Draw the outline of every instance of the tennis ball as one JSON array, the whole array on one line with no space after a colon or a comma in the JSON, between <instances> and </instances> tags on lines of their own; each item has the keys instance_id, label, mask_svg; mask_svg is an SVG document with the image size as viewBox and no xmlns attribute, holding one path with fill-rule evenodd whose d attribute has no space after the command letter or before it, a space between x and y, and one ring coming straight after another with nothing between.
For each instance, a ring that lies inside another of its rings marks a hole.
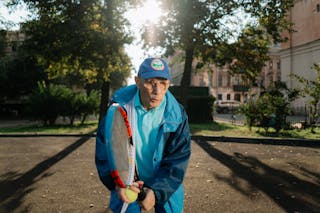
<instances>
[{"instance_id":1,"label":"tennis ball","mask_svg":"<svg viewBox=\"0 0 320 213\"><path fill-rule=\"evenodd\" d=\"M135 192L128 188L126 188L125 193L126 197L130 200L130 203L134 202L134 200L135 202L138 196L138 193Z\"/></svg>"}]
</instances>

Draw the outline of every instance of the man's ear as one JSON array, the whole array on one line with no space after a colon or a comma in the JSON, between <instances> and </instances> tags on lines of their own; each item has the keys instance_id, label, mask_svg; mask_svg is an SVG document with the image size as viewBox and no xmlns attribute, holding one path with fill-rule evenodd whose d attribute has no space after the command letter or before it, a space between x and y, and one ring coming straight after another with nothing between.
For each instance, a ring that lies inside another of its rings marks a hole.
<instances>
[{"instance_id":1,"label":"man's ear","mask_svg":"<svg viewBox=\"0 0 320 213\"><path fill-rule=\"evenodd\" d=\"M135 76L135 81L136 85L138 85L140 80L141 79L137 76Z\"/></svg>"}]
</instances>

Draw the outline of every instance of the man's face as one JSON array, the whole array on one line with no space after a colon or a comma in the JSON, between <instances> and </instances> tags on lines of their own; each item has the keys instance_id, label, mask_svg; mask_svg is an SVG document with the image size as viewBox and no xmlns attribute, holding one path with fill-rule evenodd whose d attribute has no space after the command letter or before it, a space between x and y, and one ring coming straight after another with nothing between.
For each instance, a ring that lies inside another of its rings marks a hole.
<instances>
[{"instance_id":1,"label":"man's face","mask_svg":"<svg viewBox=\"0 0 320 213\"><path fill-rule=\"evenodd\" d=\"M136 84L140 91L140 99L143 106L146 110L149 110L156 107L160 105L169 87L169 85L170 81L166 79L162 78L156 78L144 79L137 77L135 79Z\"/></svg>"}]
</instances>

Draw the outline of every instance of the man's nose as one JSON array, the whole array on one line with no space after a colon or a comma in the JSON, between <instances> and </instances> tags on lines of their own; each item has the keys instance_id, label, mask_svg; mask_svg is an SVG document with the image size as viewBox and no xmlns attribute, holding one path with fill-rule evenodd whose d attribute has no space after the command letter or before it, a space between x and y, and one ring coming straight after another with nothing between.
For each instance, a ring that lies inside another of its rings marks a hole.
<instances>
[{"instance_id":1,"label":"man's nose","mask_svg":"<svg viewBox=\"0 0 320 213\"><path fill-rule=\"evenodd\" d=\"M160 88L159 84L154 84L153 86L153 90L152 90L154 94L158 94L160 92Z\"/></svg>"}]
</instances>

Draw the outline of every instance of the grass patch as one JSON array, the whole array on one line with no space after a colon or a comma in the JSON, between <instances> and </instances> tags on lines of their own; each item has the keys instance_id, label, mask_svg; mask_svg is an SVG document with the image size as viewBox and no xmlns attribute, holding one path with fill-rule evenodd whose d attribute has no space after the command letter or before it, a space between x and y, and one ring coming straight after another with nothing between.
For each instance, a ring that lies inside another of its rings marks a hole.
<instances>
[{"instance_id":1,"label":"grass patch","mask_svg":"<svg viewBox=\"0 0 320 213\"><path fill-rule=\"evenodd\" d=\"M56 134L65 134L72 133L77 134L75 133L82 134L91 133L95 131L96 130L98 125L98 121L88 121L81 125L80 122L76 122L73 126L71 126L67 124L60 124L49 126L33 125L29 126L13 127L8 127L0 128L0 134L9 133L11 134L16 133L35 133Z\"/></svg>"},{"instance_id":2,"label":"grass patch","mask_svg":"<svg viewBox=\"0 0 320 213\"><path fill-rule=\"evenodd\" d=\"M277 135L274 130L270 127L268 135L262 128L253 127L251 131L245 126L241 126L233 125L229 123L224 123L213 122L209 123L191 123L190 126L191 133L194 135L217 136L234 137L254 137L283 138L320 139L320 127L315 128L315 133L311 133L310 128L306 129L298 130L297 129L291 130L283 130ZM25 133L52 134L69 134L67 133L82 134L91 133L96 131L98 126L98 121L96 120L94 121L89 121L82 125L78 121L72 126L66 124L60 125L46 126L35 125L16 127L6 127L0 128L0 134L12 134L16 133L21 134Z\"/></svg>"},{"instance_id":3,"label":"grass patch","mask_svg":"<svg viewBox=\"0 0 320 213\"><path fill-rule=\"evenodd\" d=\"M224 123L212 122L213 123L197 124L190 124L190 129L192 134L195 135L217 136L222 136L241 137L258 137L259 135L253 131L249 131L248 127L233 125L228 123Z\"/></svg>"},{"instance_id":4,"label":"grass patch","mask_svg":"<svg viewBox=\"0 0 320 213\"><path fill-rule=\"evenodd\" d=\"M253 127L251 132L247 126L240 126L234 125L227 123L223 123L211 122L213 123L194 124L190 124L190 129L192 134L195 135L217 136L244 137L265 137L280 138L315 139L320 139L320 127L315 128L315 133L311 133L310 128L298 130L297 129L289 130L284 130L277 134L274 129L270 128L267 134L265 132L263 128Z\"/></svg>"}]
</instances>

